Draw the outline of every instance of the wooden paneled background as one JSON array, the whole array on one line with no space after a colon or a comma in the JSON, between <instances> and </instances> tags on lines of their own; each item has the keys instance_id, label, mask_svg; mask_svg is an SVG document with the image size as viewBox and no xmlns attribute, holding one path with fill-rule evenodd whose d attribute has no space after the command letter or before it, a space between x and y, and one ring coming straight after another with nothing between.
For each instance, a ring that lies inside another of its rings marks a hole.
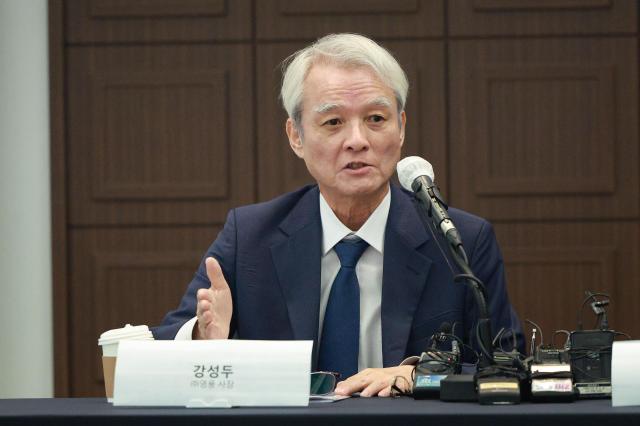
<instances>
[{"instance_id":1,"label":"wooden paneled background","mask_svg":"<svg viewBox=\"0 0 640 426\"><path fill-rule=\"evenodd\" d=\"M164 313L175 306L206 248L216 236L230 207L268 199L310 181L304 165L290 151L284 131L285 115L277 99L281 59L320 36L332 32L358 32L376 38L396 55L410 77L406 155L422 155L434 164L437 179L450 204L488 218L494 225L504 253L510 297L521 317L539 322L549 340L554 329L575 329L578 310L587 289L611 293L611 325L640 338L639 279L640 226L638 44L638 2L630 0L50 0L56 396L103 395L97 338L102 331L129 323L158 324ZM587 325L594 316L585 308Z\"/></svg>"}]
</instances>

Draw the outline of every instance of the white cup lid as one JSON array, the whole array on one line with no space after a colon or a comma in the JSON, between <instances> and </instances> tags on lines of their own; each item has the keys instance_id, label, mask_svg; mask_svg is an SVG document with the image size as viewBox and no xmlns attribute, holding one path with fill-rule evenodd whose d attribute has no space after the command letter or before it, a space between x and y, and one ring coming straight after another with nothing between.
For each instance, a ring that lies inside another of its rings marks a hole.
<instances>
[{"instance_id":1,"label":"white cup lid","mask_svg":"<svg viewBox=\"0 0 640 426\"><path fill-rule=\"evenodd\" d=\"M116 343L122 340L153 340L153 336L147 325L134 326L127 324L122 328L109 330L101 334L101 335L98 341L98 345L107 345Z\"/></svg>"}]
</instances>

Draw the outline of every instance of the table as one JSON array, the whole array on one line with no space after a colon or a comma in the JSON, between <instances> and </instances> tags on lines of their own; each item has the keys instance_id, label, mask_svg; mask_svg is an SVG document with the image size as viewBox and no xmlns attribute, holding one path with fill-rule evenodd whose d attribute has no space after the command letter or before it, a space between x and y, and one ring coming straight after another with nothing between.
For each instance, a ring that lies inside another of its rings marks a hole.
<instances>
[{"instance_id":1,"label":"table","mask_svg":"<svg viewBox=\"0 0 640 426\"><path fill-rule=\"evenodd\" d=\"M225 425L284 425L293 424L307 426L354 425L359 426L382 425L422 425L444 426L451 425L484 426L572 425L589 426L640 425L640 407L611 407L611 400L583 400L572 403L544 404L525 403L511 406L484 406L474 403L447 403L436 400L416 400L406 397L396 399L384 398L354 398L332 403L315 403L307 407L273 408L191 409L173 407L161 408L127 407L114 407L103 398L9 399L0 400L0 425L105 425L129 426L147 425L160 426L165 425L206 426Z\"/></svg>"}]
</instances>

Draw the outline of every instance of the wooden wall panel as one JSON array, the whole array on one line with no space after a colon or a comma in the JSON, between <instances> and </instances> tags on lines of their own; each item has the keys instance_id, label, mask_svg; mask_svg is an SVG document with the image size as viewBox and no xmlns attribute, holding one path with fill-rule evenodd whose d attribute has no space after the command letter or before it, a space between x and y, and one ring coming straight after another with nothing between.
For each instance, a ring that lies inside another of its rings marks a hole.
<instances>
[{"instance_id":1,"label":"wooden wall panel","mask_svg":"<svg viewBox=\"0 0 640 426\"><path fill-rule=\"evenodd\" d=\"M69 171L69 183L74 195L70 200L70 222L77 225L100 224L129 224L222 223L230 207L251 202L254 198L253 133L251 108L252 86L244 83L251 78L251 49L241 46L126 47L95 50L83 47L70 49L69 66L75 77L69 81Z\"/></svg>"},{"instance_id":2,"label":"wooden wall panel","mask_svg":"<svg viewBox=\"0 0 640 426\"><path fill-rule=\"evenodd\" d=\"M505 35L513 36L532 35L561 35L631 33L637 32L637 2L633 0L448 0L449 35L454 36L482 36Z\"/></svg>"},{"instance_id":3,"label":"wooden wall panel","mask_svg":"<svg viewBox=\"0 0 640 426\"><path fill-rule=\"evenodd\" d=\"M261 0L256 2L256 37L261 40L283 40L312 39L329 33L350 32L361 33L377 38L435 37L443 35L444 9L442 0L404 0L400 2L393 0L371 0L364 2L357 0L325 0L321 2L314 2L291 0Z\"/></svg>"},{"instance_id":4,"label":"wooden wall panel","mask_svg":"<svg viewBox=\"0 0 640 426\"><path fill-rule=\"evenodd\" d=\"M71 350L72 365L76 367L72 372L72 389L75 396L101 395L104 391L101 375L100 352L97 341L100 334L109 329L122 327L126 324L140 324L157 325L168 311L175 308L197 268L201 259L210 243L215 239L220 227L191 227L193 228L72 230L70 241L71 270L70 301L70 336L73 343Z\"/></svg>"},{"instance_id":5,"label":"wooden wall panel","mask_svg":"<svg viewBox=\"0 0 640 426\"><path fill-rule=\"evenodd\" d=\"M636 223L557 223L498 223L495 227L504 257L510 298L522 321L528 318L538 323L545 332L545 338L550 338L552 330L561 329L576 330L578 315L586 290L610 293L611 304L608 310L610 326L615 330L626 332L637 338L640 334L640 312L636 306L640 296L640 266L637 261L640 256L640 226ZM595 316L587 305L582 315L585 329L593 328Z\"/></svg>"},{"instance_id":6,"label":"wooden wall panel","mask_svg":"<svg viewBox=\"0 0 640 426\"><path fill-rule=\"evenodd\" d=\"M451 152L457 163L456 173L452 175L452 203L494 220L637 217L639 211L638 150L637 41L633 38L599 39L488 41L457 41L452 43L450 54L451 80Z\"/></svg>"},{"instance_id":7,"label":"wooden wall panel","mask_svg":"<svg viewBox=\"0 0 640 426\"><path fill-rule=\"evenodd\" d=\"M92 194L95 200L142 199L168 200L175 199L228 199L229 178L231 174L229 126L232 125L228 105L229 75L223 70L213 70L208 72L176 71L172 73L152 72L114 72L100 73L90 76L94 110L92 167L94 171ZM208 141L214 149L216 155L203 155L208 148Z\"/></svg>"},{"instance_id":8,"label":"wooden wall panel","mask_svg":"<svg viewBox=\"0 0 640 426\"><path fill-rule=\"evenodd\" d=\"M482 67L474 73L474 90L477 95L472 105L474 121L477 125L477 138L474 148L478 162L474 182L475 193L479 195L510 195L514 196L566 194L603 195L612 196L615 191L614 150L610 149L616 132L613 124L614 108L614 68L606 66L510 66Z\"/></svg>"},{"instance_id":9,"label":"wooden wall panel","mask_svg":"<svg viewBox=\"0 0 640 426\"><path fill-rule=\"evenodd\" d=\"M86 43L177 42L248 40L251 38L251 0L66 0L66 38L69 43Z\"/></svg>"},{"instance_id":10,"label":"wooden wall panel","mask_svg":"<svg viewBox=\"0 0 640 426\"><path fill-rule=\"evenodd\" d=\"M445 139L445 120L443 44L439 42L419 42L389 42L384 44L397 58L404 68L410 81L410 87L407 105L407 128L403 155L423 155L434 165L439 183L444 190L447 186L447 157ZM258 152L259 200L266 200L312 181L305 167L304 162L296 157L289 146L285 130L286 114L278 99L281 76L279 63L292 52L302 47L302 44L266 44L258 46L257 58L258 94L258 108L261 112L258 117Z\"/></svg>"}]
</instances>

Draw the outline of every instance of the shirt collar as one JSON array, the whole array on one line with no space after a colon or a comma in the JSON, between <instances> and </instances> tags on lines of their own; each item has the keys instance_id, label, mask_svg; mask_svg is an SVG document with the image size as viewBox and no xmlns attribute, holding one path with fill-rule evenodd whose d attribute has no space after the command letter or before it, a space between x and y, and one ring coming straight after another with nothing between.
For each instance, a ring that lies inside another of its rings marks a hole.
<instances>
[{"instance_id":1,"label":"shirt collar","mask_svg":"<svg viewBox=\"0 0 640 426\"><path fill-rule=\"evenodd\" d=\"M354 235L364 240L372 247L379 252L383 254L385 229L390 207L391 192L390 188L382 201L359 230L353 232L340 221L326 201L320 192L320 213L323 232L323 256L327 254L337 243L346 237Z\"/></svg>"}]
</instances>

